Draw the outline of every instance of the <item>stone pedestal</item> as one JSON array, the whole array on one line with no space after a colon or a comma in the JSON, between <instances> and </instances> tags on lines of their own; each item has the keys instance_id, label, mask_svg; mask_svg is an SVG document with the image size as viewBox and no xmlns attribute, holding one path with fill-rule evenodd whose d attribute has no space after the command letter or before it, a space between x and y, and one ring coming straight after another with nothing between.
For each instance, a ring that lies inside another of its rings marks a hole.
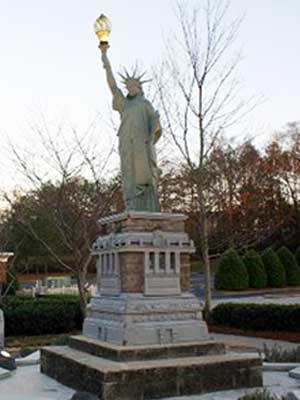
<instances>
[{"instance_id":1,"label":"stone pedestal","mask_svg":"<svg viewBox=\"0 0 300 400\"><path fill-rule=\"evenodd\" d=\"M99 221L102 228L102 233L92 248L97 259L98 293L89 304L83 330L85 336L121 345L146 345L168 343L175 343L208 339L206 323L202 320L202 314L199 302L193 295L189 293L190 254L194 252L194 247L192 242L184 231L184 224L185 216L180 214L132 212L105 218Z\"/></svg>"},{"instance_id":2,"label":"stone pedestal","mask_svg":"<svg viewBox=\"0 0 300 400\"><path fill-rule=\"evenodd\" d=\"M93 247L93 252L97 259L97 294L90 302L83 328L83 336L70 338L69 347L50 347L42 350L41 371L76 390L86 390L101 396L103 400L121 399L139 400L200 393L209 391L258 386L262 384L261 360L257 356L251 357L226 355L224 344L210 341L206 324L203 320L201 307L197 298L189 292L190 262L190 254L194 252L194 245L184 230L185 215L174 214L135 212L130 212L101 219L99 223L101 227L101 233Z\"/></svg>"}]
</instances>

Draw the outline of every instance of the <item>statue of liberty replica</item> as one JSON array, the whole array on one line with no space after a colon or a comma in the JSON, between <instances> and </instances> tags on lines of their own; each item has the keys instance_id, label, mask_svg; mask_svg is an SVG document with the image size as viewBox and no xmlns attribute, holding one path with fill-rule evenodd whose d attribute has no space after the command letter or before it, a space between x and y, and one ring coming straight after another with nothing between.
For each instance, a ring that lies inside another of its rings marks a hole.
<instances>
[{"instance_id":1,"label":"statue of liberty replica","mask_svg":"<svg viewBox=\"0 0 300 400\"><path fill-rule=\"evenodd\" d=\"M152 105L144 96L142 85L147 81L142 79L145 73L139 74L137 68L130 75L125 69L125 74L120 74L126 87L128 93L126 97L117 85L107 54L109 46L107 42L102 40L99 45L102 55L102 60L105 71L108 84L113 97L113 109L119 112L121 120L121 124L118 131L119 141L119 150L121 165L121 172L123 188L123 194L126 210L157 212L160 211L156 184L157 180L158 170L156 160L155 146L161 135L161 128L158 114L154 109Z\"/></svg>"},{"instance_id":2,"label":"statue of liberty replica","mask_svg":"<svg viewBox=\"0 0 300 400\"><path fill-rule=\"evenodd\" d=\"M83 325L82 335L70 337L68 346L52 346L41 350L41 371L62 383L76 389L93 393L103 400L136 400L178 396L245 387L256 387L262 385L261 360L258 356L226 355L224 343L210 340L206 323L202 317L202 307L195 295L190 292L190 256L195 250L194 245L185 231L185 214L160 212L156 187L157 173L155 146L161 134L160 119L149 101L144 98L142 87L144 77L136 71L131 74L126 73L122 76L128 92L126 97L118 87L107 56L110 24L107 18L101 14L95 25L108 84L113 96L113 109L120 113L119 146L124 196L126 207L124 212L105 216L98 220L100 232L92 247L92 253L96 258L97 266L96 291L88 304Z\"/></svg>"}]
</instances>

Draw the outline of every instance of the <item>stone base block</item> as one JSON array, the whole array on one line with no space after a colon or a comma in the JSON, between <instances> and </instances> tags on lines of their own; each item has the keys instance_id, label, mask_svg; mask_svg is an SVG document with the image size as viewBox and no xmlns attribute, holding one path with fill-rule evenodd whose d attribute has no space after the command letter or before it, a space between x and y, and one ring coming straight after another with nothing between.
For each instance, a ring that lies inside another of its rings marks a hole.
<instances>
[{"instance_id":1,"label":"stone base block","mask_svg":"<svg viewBox=\"0 0 300 400\"><path fill-rule=\"evenodd\" d=\"M96 356L108 359L114 361L131 361L160 359L177 358L198 356L211 355L220 355L225 354L225 346L223 342L210 341L204 342L194 342L178 344L143 346L119 346L100 341L82 336L73 336L69 338L69 346L73 349L77 350Z\"/></svg>"},{"instance_id":2,"label":"stone base block","mask_svg":"<svg viewBox=\"0 0 300 400\"><path fill-rule=\"evenodd\" d=\"M118 362L98 357L67 347L53 347L41 349L41 371L63 384L71 387L76 390L83 390L94 393L104 400L141 400L186 395L199 394L213 391L234 389L250 387L257 387L262 385L262 364L260 359L256 356L228 355L215 355L196 357L186 357L155 360Z\"/></svg>"},{"instance_id":3,"label":"stone base block","mask_svg":"<svg viewBox=\"0 0 300 400\"><path fill-rule=\"evenodd\" d=\"M167 298L158 296L146 296L138 294L123 294L119 296L101 296L92 298L87 310L87 317L84 322L83 331L83 335L92 338L106 342L122 345L147 345L202 341L208 341L208 332L206 323L203 321L201 308L197 298L191 294L184 294Z\"/></svg>"}]
</instances>

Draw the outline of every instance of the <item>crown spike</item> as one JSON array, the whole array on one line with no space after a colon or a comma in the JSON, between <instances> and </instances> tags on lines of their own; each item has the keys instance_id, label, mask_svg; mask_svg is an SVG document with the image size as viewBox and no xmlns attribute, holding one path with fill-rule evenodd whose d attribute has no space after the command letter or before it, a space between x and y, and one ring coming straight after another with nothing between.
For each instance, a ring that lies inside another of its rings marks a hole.
<instances>
[{"instance_id":1,"label":"crown spike","mask_svg":"<svg viewBox=\"0 0 300 400\"><path fill-rule=\"evenodd\" d=\"M136 77L138 70L138 63L136 60L136 63L132 76L134 79L138 79L137 75Z\"/></svg>"},{"instance_id":2,"label":"crown spike","mask_svg":"<svg viewBox=\"0 0 300 400\"><path fill-rule=\"evenodd\" d=\"M136 78L140 80L145 76L146 72L146 71L145 71L141 73L140 76L139 76Z\"/></svg>"},{"instance_id":3,"label":"crown spike","mask_svg":"<svg viewBox=\"0 0 300 400\"><path fill-rule=\"evenodd\" d=\"M141 83L139 84L149 83L147 82L152 82L152 79L147 79L146 80L142 80L138 81Z\"/></svg>"},{"instance_id":4,"label":"crown spike","mask_svg":"<svg viewBox=\"0 0 300 400\"><path fill-rule=\"evenodd\" d=\"M119 71L118 74L125 82L127 78L125 77L126 76L121 73Z\"/></svg>"},{"instance_id":5,"label":"crown spike","mask_svg":"<svg viewBox=\"0 0 300 400\"><path fill-rule=\"evenodd\" d=\"M130 79L131 77L126 68L124 66L124 69L127 79Z\"/></svg>"}]
</instances>

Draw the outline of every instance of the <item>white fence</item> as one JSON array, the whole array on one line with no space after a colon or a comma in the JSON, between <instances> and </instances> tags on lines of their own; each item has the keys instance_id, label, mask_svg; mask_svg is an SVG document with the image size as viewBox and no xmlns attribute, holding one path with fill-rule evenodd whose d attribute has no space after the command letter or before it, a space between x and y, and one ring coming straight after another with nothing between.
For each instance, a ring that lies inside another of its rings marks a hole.
<instances>
[{"instance_id":1,"label":"white fence","mask_svg":"<svg viewBox=\"0 0 300 400\"><path fill-rule=\"evenodd\" d=\"M77 294L79 293L77 285L71 285L56 287L55 286L51 287L41 285L37 285L37 286L29 288L24 288L16 292L16 296L21 296L32 297L44 295L63 294ZM88 291L93 297L96 293L96 285L90 285L88 289Z\"/></svg>"}]
</instances>

